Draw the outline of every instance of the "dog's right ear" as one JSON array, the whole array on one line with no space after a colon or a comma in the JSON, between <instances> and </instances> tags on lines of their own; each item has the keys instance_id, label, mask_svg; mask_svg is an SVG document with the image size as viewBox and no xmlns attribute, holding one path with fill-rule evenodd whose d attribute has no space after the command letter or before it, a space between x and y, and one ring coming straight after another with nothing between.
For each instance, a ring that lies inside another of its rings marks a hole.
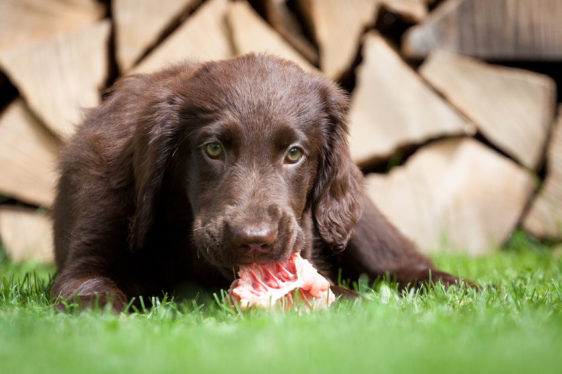
<instances>
[{"instance_id":1,"label":"dog's right ear","mask_svg":"<svg viewBox=\"0 0 562 374\"><path fill-rule=\"evenodd\" d=\"M135 212L131 222L129 243L131 251L138 251L144 247L152 227L163 184L172 156L179 145L181 134L179 115L180 105L172 90L160 87L156 88L152 87L152 95L145 95L145 99L142 103L143 107L140 111L133 144L133 166L136 196L135 203Z\"/></svg>"},{"instance_id":2,"label":"dog's right ear","mask_svg":"<svg viewBox=\"0 0 562 374\"><path fill-rule=\"evenodd\" d=\"M125 121L130 122L134 121L135 131L133 145L133 168L135 184L135 211L130 224L129 239L129 246L132 251L138 251L146 246L155 217L157 207L159 203L164 180L170 166L172 159L184 138L185 127L181 125L186 121L182 116L182 112L188 103L190 85L188 83L202 65L198 63L183 63L154 74L130 76L123 81L131 80L139 98L133 101L131 107L127 109L133 114Z\"/></svg>"}]
</instances>

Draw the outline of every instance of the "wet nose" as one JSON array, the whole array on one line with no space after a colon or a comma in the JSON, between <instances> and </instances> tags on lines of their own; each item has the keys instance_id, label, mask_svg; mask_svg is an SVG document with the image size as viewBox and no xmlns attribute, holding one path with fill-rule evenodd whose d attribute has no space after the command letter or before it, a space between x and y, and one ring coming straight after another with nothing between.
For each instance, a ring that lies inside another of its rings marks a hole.
<instances>
[{"instance_id":1,"label":"wet nose","mask_svg":"<svg viewBox=\"0 0 562 374\"><path fill-rule=\"evenodd\" d=\"M277 237L277 233L272 227L266 226L244 226L244 227L234 230L233 235L232 243L235 248L245 251L253 255L268 252L274 243Z\"/></svg>"}]
</instances>

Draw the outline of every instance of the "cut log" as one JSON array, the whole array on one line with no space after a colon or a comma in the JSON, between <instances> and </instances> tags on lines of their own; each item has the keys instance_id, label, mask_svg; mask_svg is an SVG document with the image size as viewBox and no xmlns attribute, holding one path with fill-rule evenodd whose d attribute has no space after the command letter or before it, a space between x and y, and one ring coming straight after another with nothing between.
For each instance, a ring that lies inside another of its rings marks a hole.
<instances>
[{"instance_id":1,"label":"cut log","mask_svg":"<svg viewBox=\"0 0 562 374\"><path fill-rule=\"evenodd\" d=\"M348 70L356 56L361 35L364 29L374 24L376 18L377 0L359 0L351 1L329 0L301 0L299 4L310 24L320 51L320 68L328 77L335 80Z\"/></svg>"},{"instance_id":2,"label":"cut log","mask_svg":"<svg viewBox=\"0 0 562 374\"><path fill-rule=\"evenodd\" d=\"M320 68L330 79L338 79L348 70L356 57L361 36L365 29L374 25L379 7L383 5L388 8L411 19L419 20L424 17L427 11L425 0L355 0L351 1L331 0L300 0L299 5L309 22L320 51Z\"/></svg>"},{"instance_id":3,"label":"cut log","mask_svg":"<svg viewBox=\"0 0 562 374\"><path fill-rule=\"evenodd\" d=\"M0 2L0 51L31 42L51 37L57 34L64 33L82 28L98 21L105 12L105 6L95 0L5 0Z\"/></svg>"},{"instance_id":4,"label":"cut log","mask_svg":"<svg viewBox=\"0 0 562 374\"><path fill-rule=\"evenodd\" d=\"M0 238L6 250L8 257L14 261L24 261L33 260L45 263L52 263L54 259L52 228L51 220L46 213L29 209L0 207Z\"/></svg>"},{"instance_id":5,"label":"cut log","mask_svg":"<svg viewBox=\"0 0 562 374\"><path fill-rule=\"evenodd\" d=\"M522 70L488 65L468 57L463 57L445 52L434 52L419 69L422 76L448 99L458 109L472 121L487 139L529 168L537 168L542 160L544 147L553 119L556 102L556 87L554 81L546 76Z\"/></svg>"},{"instance_id":6,"label":"cut log","mask_svg":"<svg viewBox=\"0 0 562 374\"><path fill-rule=\"evenodd\" d=\"M22 100L18 99L8 106L2 113L0 117L0 194L16 198L28 203L49 207L53 202L56 179L56 164L60 142L40 124L28 109Z\"/></svg>"},{"instance_id":7,"label":"cut log","mask_svg":"<svg viewBox=\"0 0 562 374\"><path fill-rule=\"evenodd\" d=\"M417 23L422 21L427 15L427 6L428 0L380 0L381 5L387 9L399 15L409 21L413 23Z\"/></svg>"},{"instance_id":8,"label":"cut log","mask_svg":"<svg viewBox=\"0 0 562 374\"><path fill-rule=\"evenodd\" d=\"M204 4L189 18L138 65L132 71L142 73L153 72L188 59L205 61L231 58L233 54L225 19L227 10L229 6L229 0L210 0Z\"/></svg>"},{"instance_id":9,"label":"cut log","mask_svg":"<svg viewBox=\"0 0 562 374\"><path fill-rule=\"evenodd\" d=\"M404 36L403 48L406 55L412 57L424 57L434 50L444 50L489 59L515 60L519 59L538 60L558 60L562 58L562 0L448 0L442 4L429 15L422 24L411 28Z\"/></svg>"},{"instance_id":10,"label":"cut log","mask_svg":"<svg viewBox=\"0 0 562 374\"><path fill-rule=\"evenodd\" d=\"M121 71L126 72L140 58L147 48L156 42L163 31L182 14L193 8L201 0L114 0L112 3L112 12L115 24L116 53L117 61Z\"/></svg>"},{"instance_id":11,"label":"cut log","mask_svg":"<svg viewBox=\"0 0 562 374\"><path fill-rule=\"evenodd\" d=\"M425 253L440 251L457 251L476 255L495 249L511 235L535 186L534 178L520 166L470 138L443 140L422 148L409 159L404 166L393 168L388 175L372 175L367 178L367 189L369 195L385 216Z\"/></svg>"},{"instance_id":12,"label":"cut log","mask_svg":"<svg viewBox=\"0 0 562 374\"><path fill-rule=\"evenodd\" d=\"M105 82L107 74L108 56L108 42L110 30L110 21L103 21L73 32L10 49L0 53L0 66L16 86L36 115L55 133L63 138L70 136L82 118L82 108L97 106L100 101L100 90Z\"/></svg>"},{"instance_id":13,"label":"cut log","mask_svg":"<svg viewBox=\"0 0 562 374\"><path fill-rule=\"evenodd\" d=\"M240 55L252 52L261 53L267 53L281 57L294 62L301 66L304 70L313 71L317 70L304 57L297 52L254 11L248 3L244 2L234 2L230 7L228 14L228 23L232 31L232 37L234 42L235 54Z\"/></svg>"},{"instance_id":14,"label":"cut log","mask_svg":"<svg viewBox=\"0 0 562 374\"><path fill-rule=\"evenodd\" d=\"M559 108L558 120L553 129L548 148L547 163L547 175L542 189L537 197L532 204L530 209L524 221L524 228L533 235L540 238L547 238L562 239L562 105Z\"/></svg>"},{"instance_id":15,"label":"cut log","mask_svg":"<svg viewBox=\"0 0 562 374\"><path fill-rule=\"evenodd\" d=\"M362 166L367 166L371 163L389 158L392 154L402 147L425 142L430 139L450 135L459 135L473 131L472 125L452 109L448 104L429 88L411 68L401 60L400 56L377 33L368 33L364 39L363 54L363 62L359 67L356 87L353 93L349 117L350 123L350 145L352 156L356 162Z\"/></svg>"},{"instance_id":16,"label":"cut log","mask_svg":"<svg viewBox=\"0 0 562 374\"><path fill-rule=\"evenodd\" d=\"M273 28L275 30L294 48L310 62L316 66L318 63L318 51L313 45L305 36L301 25L294 15L289 9L287 5L287 0L263 0L266 18Z\"/></svg>"}]
</instances>

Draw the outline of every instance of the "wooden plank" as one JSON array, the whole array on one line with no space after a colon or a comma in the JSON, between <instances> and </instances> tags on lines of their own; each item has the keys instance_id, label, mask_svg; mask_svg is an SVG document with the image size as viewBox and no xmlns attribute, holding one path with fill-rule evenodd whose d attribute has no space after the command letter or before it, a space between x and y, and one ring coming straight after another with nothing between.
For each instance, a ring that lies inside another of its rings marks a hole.
<instances>
[{"instance_id":1,"label":"wooden plank","mask_svg":"<svg viewBox=\"0 0 562 374\"><path fill-rule=\"evenodd\" d=\"M519 59L538 60L560 60L562 56L562 0L448 0L433 11L422 24L412 28L404 35L403 50L408 57L424 57L434 50L442 50L489 59L515 60Z\"/></svg>"},{"instance_id":2,"label":"wooden plank","mask_svg":"<svg viewBox=\"0 0 562 374\"><path fill-rule=\"evenodd\" d=\"M537 168L542 160L544 146L553 120L556 98L556 85L549 77L524 70L488 65L470 58L444 52L434 52L420 68L421 75L438 90L457 108L472 121L487 139L529 168Z\"/></svg>"},{"instance_id":3,"label":"wooden plank","mask_svg":"<svg viewBox=\"0 0 562 374\"><path fill-rule=\"evenodd\" d=\"M548 149L547 162L547 172L545 181L540 192L532 204L530 209L524 220L524 228L533 235L542 239L547 238L562 239L562 104L559 108L558 117L550 138Z\"/></svg>"},{"instance_id":4,"label":"wooden plank","mask_svg":"<svg viewBox=\"0 0 562 374\"><path fill-rule=\"evenodd\" d=\"M393 223L425 253L440 251L461 252L477 255L496 249L509 237L516 226L535 186L534 178L521 167L512 161L496 153L472 138L443 140L429 145L416 152L403 166L394 168L386 175L372 175L367 178L367 190L369 195L389 220Z\"/></svg>"},{"instance_id":5,"label":"wooden plank","mask_svg":"<svg viewBox=\"0 0 562 374\"><path fill-rule=\"evenodd\" d=\"M16 262L33 260L45 263L54 263L53 237L52 232L52 223L50 218L46 212L36 211L32 209L14 208L0 207L0 238L5 248L9 258Z\"/></svg>"},{"instance_id":6,"label":"wooden plank","mask_svg":"<svg viewBox=\"0 0 562 374\"><path fill-rule=\"evenodd\" d=\"M153 45L158 39L162 32L179 16L195 6L201 0L114 0L112 3L112 12L115 25L116 53L116 57L121 71L127 71L139 59L149 46Z\"/></svg>"},{"instance_id":7,"label":"wooden plank","mask_svg":"<svg viewBox=\"0 0 562 374\"><path fill-rule=\"evenodd\" d=\"M374 25L380 6L384 6L412 20L419 20L426 16L427 11L425 0L355 0L351 1L331 0L300 0L299 5L309 22L320 50L320 68L329 78L338 79L350 68L357 54L360 40L364 30Z\"/></svg>"},{"instance_id":8,"label":"wooden plank","mask_svg":"<svg viewBox=\"0 0 562 374\"><path fill-rule=\"evenodd\" d=\"M338 0L301 0L299 4L309 21L320 51L320 68L330 79L338 79L344 72L348 70L356 56L361 35L365 28L374 24L378 7L377 0L358 0L345 2Z\"/></svg>"},{"instance_id":9,"label":"wooden plank","mask_svg":"<svg viewBox=\"0 0 562 374\"><path fill-rule=\"evenodd\" d=\"M297 52L254 11L248 3L244 2L234 2L230 7L227 17L228 23L232 31L232 38L234 42L235 52L238 55L254 52L257 53L269 53L292 61L296 63L306 70L311 71L317 70L304 57Z\"/></svg>"},{"instance_id":10,"label":"wooden plank","mask_svg":"<svg viewBox=\"0 0 562 374\"><path fill-rule=\"evenodd\" d=\"M2 113L0 117L0 194L13 197L28 203L49 207L53 203L56 180L56 165L60 143L56 138L43 127L32 114L20 98L9 105Z\"/></svg>"},{"instance_id":11,"label":"wooden plank","mask_svg":"<svg viewBox=\"0 0 562 374\"><path fill-rule=\"evenodd\" d=\"M144 73L157 71L172 64L181 62L187 59L199 60L204 61L231 58L233 54L225 18L229 4L229 0L210 0L204 4L173 33L158 46L154 51L141 61L139 65L132 70L136 73Z\"/></svg>"},{"instance_id":12,"label":"wooden plank","mask_svg":"<svg viewBox=\"0 0 562 374\"><path fill-rule=\"evenodd\" d=\"M405 146L422 143L430 139L451 135L459 135L473 132L473 126L457 113L442 99L425 84L420 78L385 41L382 37L375 33L368 33L364 40L363 54L364 58L358 69L356 88L353 93L349 117L350 125L350 145L352 157L360 166L367 166L373 162L388 158L398 149Z\"/></svg>"},{"instance_id":13,"label":"wooden plank","mask_svg":"<svg viewBox=\"0 0 562 374\"><path fill-rule=\"evenodd\" d=\"M2 0L0 4L0 51L31 42L51 37L55 35L79 29L96 22L105 14L105 6L94 0Z\"/></svg>"},{"instance_id":14,"label":"wooden plank","mask_svg":"<svg viewBox=\"0 0 562 374\"><path fill-rule=\"evenodd\" d=\"M305 37L302 26L293 13L288 9L287 0L263 0L262 2L265 9L265 15L267 20L274 30L278 32L293 48L311 63L317 65L319 57L317 50L311 42Z\"/></svg>"},{"instance_id":15,"label":"wooden plank","mask_svg":"<svg viewBox=\"0 0 562 374\"><path fill-rule=\"evenodd\" d=\"M381 5L413 23L417 23L422 21L427 15L427 6L428 0L380 0Z\"/></svg>"},{"instance_id":16,"label":"wooden plank","mask_svg":"<svg viewBox=\"0 0 562 374\"><path fill-rule=\"evenodd\" d=\"M74 131L75 126L81 122L83 108L97 106L100 101L100 90L106 81L108 60L108 42L110 30L110 22L106 20L75 31L0 52L0 66L19 90L35 114L55 133L63 138L69 137Z\"/></svg>"}]
</instances>

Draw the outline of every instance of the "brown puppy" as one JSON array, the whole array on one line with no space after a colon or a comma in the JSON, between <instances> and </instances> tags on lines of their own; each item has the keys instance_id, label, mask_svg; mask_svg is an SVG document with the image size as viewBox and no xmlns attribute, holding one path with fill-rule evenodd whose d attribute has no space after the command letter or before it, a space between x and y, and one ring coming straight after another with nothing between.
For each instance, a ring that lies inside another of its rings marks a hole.
<instances>
[{"instance_id":1,"label":"brown puppy","mask_svg":"<svg viewBox=\"0 0 562 374\"><path fill-rule=\"evenodd\" d=\"M98 108L94 108L62 153L61 172L54 209L56 262L59 272L53 288L54 295L66 298L79 297L86 304L97 298L102 305L110 297L116 311L122 310L130 298L136 296L158 296L189 284L209 289L228 288L237 265L255 262L273 262L288 258L295 250L310 259L321 272L332 279L340 268L344 277L355 278L365 272L371 279L388 274L402 285L433 279L449 283L458 281L454 276L441 272L389 223L363 193L362 175L350 158L347 142L346 113L349 101L334 84L319 76L306 73L292 63L269 56L248 55L227 61L180 65L155 74L132 76L119 81Z\"/></svg>"}]
</instances>

